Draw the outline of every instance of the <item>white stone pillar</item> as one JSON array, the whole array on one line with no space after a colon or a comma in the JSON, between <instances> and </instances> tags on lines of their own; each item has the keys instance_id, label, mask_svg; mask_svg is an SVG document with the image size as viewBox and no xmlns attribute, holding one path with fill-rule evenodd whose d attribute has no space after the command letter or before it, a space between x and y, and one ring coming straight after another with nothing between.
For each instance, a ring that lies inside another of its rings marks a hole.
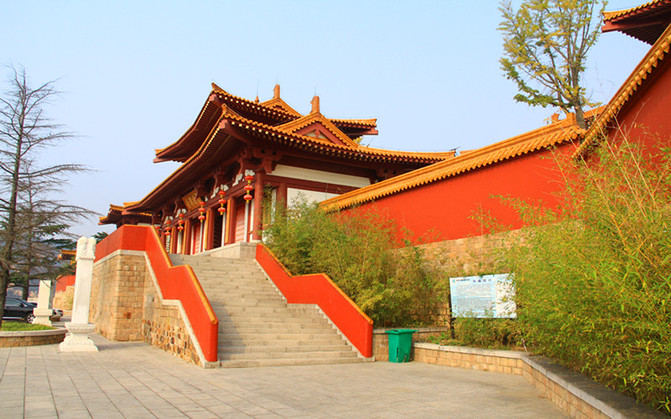
<instances>
[{"instance_id":1,"label":"white stone pillar","mask_svg":"<svg viewBox=\"0 0 671 419\"><path fill-rule=\"evenodd\" d=\"M77 243L77 250L76 257L77 265L76 270L75 289L71 322L66 323L65 325L69 332L64 341L60 344L59 349L65 352L78 352L99 351L89 336L94 330L94 325L88 322L93 269L93 262L95 258L95 248L96 242L94 238L81 237Z\"/></svg>"},{"instance_id":2,"label":"white stone pillar","mask_svg":"<svg viewBox=\"0 0 671 419\"><path fill-rule=\"evenodd\" d=\"M41 324L51 326L52 324L50 318L53 312L52 308L53 286L53 282L50 280L40 280L38 295L38 306L35 308L34 313L35 317L33 321L34 324Z\"/></svg>"}]
</instances>

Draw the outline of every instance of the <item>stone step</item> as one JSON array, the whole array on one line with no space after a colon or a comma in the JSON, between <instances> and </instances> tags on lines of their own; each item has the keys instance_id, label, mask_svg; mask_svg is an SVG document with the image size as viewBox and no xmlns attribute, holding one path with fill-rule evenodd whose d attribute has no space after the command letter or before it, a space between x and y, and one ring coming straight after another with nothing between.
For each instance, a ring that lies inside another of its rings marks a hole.
<instances>
[{"instance_id":1,"label":"stone step","mask_svg":"<svg viewBox=\"0 0 671 419\"><path fill-rule=\"evenodd\" d=\"M331 337L335 340L341 340L341 337L332 330L322 329L308 332L303 330L292 331L288 330L264 332L263 331L246 333L241 331L225 330L224 333L219 334L219 340L235 339L243 337L248 341L262 340L271 341L275 340L279 341L284 340L301 340L306 342L310 342L310 338Z\"/></svg>"},{"instance_id":2,"label":"stone step","mask_svg":"<svg viewBox=\"0 0 671 419\"><path fill-rule=\"evenodd\" d=\"M308 346L312 345L319 346L328 346L341 344L345 342L339 335L322 335L320 336L310 335L310 338L295 338L291 339L287 338L282 339L272 338L267 338L257 335L236 335L232 334L224 337L219 337L218 342L220 348L230 346L236 347L239 346L261 346L280 347L303 346Z\"/></svg>"},{"instance_id":3,"label":"stone step","mask_svg":"<svg viewBox=\"0 0 671 419\"><path fill-rule=\"evenodd\" d=\"M249 354L261 352L291 352L293 353L308 352L349 351L355 354L357 353L344 342L339 344L327 345L303 345L289 346L251 345L225 346L220 349L219 354L238 354L247 353Z\"/></svg>"},{"instance_id":4,"label":"stone step","mask_svg":"<svg viewBox=\"0 0 671 419\"><path fill-rule=\"evenodd\" d=\"M358 355L351 351L339 350L341 351L334 351L322 352L318 351L312 352L267 352L245 353L225 353L219 355L219 360L242 360L246 359L251 360L274 359L314 359L319 358L323 359L346 358L356 358Z\"/></svg>"},{"instance_id":5,"label":"stone step","mask_svg":"<svg viewBox=\"0 0 671 419\"><path fill-rule=\"evenodd\" d=\"M219 311L215 310L218 319L222 322L232 322L239 325L241 322L254 324L263 323L268 320L279 321L286 323L297 318L294 314L287 312L281 312L271 313L272 317L268 313L242 312L233 312Z\"/></svg>"},{"instance_id":6,"label":"stone step","mask_svg":"<svg viewBox=\"0 0 671 419\"><path fill-rule=\"evenodd\" d=\"M219 352L222 367L241 367L287 365L302 365L361 362L355 350L343 339L315 305L303 304L289 304L255 261L215 258L204 256L190 256L170 255L173 264L187 264L192 267L206 294L219 320Z\"/></svg>"},{"instance_id":7,"label":"stone step","mask_svg":"<svg viewBox=\"0 0 671 419\"><path fill-rule=\"evenodd\" d=\"M307 322L303 321L299 322L298 321L287 326L286 322L280 325L276 323L274 324L270 324L262 322L242 322L232 323L228 322L224 323L220 323L219 327L220 333L227 332L247 333L268 331L277 333L280 332L294 333L303 331L306 332L310 332L314 330L324 330L330 332L337 330L327 323Z\"/></svg>"},{"instance_id":8,"label":"stone step","mask_svg":"<svg viewBox=\"0 0 671 419\"><path fill-rule=\"evenodd\" d=\"M226 360L220 361L220 366L223 368L238 368L261 367L284 366L319 365L334 364L357 363L362 362L362 360L358 358L339 358L327 359L322 358L308 359L299 358L295 359L289 359L239 360Z\"/></svg>"},{"instance_id":9,"label":"stone step","mask_svg":"<svg viewBox=\"0 0 671 419\"><path fill-rule=\"evenodd\" d=\"M268 301L278 301L286 305L286 299L280 294L274 291L259 291L258 295L254 295L250 290L232 290L228 292L212 292L207 288L204 287L204 291L206 292L209 299L225 305L230 301L232 303L238 300L244 300L249 301L253 300Z\"/></svg>"},{"instance_id":10,"label":"stone step","mask_svg":"<svg viewBox=\"0 0 671 419\"><path fill-rule=\"evenodd\" d=\"M249 327L256 327L256 326L273 328L273 330L284 330L285 326L290 322L285 321L281 322L253 321L237 322L233 322L228 319L222 321L220 318L219 327L220 331L230 330L232 331L236 330L245 331ZM305 328L309 329L312 327L318 327L331 330L335 330L331 324L325 320L321 322L300 319L289 323L295 328Z\"/></svg>"},{"instance_id":11,"label":"stone step","mask_svg":"<svg viewBox=\"0 0 671 419\"><path fill-rule=\"evenodd\" d=\"M335 330L317 327L312 329L296 328L289 329L287 328L283 328L281 333L278 333L276 329L265 327L240 327L233 329L219 329L219 336L223 339L231 339L246 338L256 336L252 339L267 337L269 341L276 339L275 336L280 335L279 340L285 339L290 336L293 338L296 337L311 336L313 337L332 336ZM334 337L334 339L340 339L340 337Z\"/></svg>"}]
</instances>

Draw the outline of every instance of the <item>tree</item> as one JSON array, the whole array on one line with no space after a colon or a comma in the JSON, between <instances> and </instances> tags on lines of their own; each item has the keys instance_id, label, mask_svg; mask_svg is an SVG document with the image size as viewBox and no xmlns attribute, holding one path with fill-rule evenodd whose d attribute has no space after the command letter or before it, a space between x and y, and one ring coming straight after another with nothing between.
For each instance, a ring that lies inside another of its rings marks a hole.
<instances>
[{"instance_id":1,"label":"tree","mask_svg":"<svg viewBox=\"0 0 671 419\"><path fill-rule=\"evenodd\" d=\"M52 80L34 88L30 88L24 68L13 69L13 75L10 79L10 87L0 98L0 302L4 302L8 285L12 280L42 274L53 263L49 255L54 254L52 240L59 240L55 235L62 234L69 225L80 217L89 215L90 211L80 207L66 204L51 198L66 185L68 175L87 170L83 166L75 164L59 164L40 168L37 163L40 151L57 145L63 140L71 138L72 134L64 130L62 126L51 121L44 113L44 109L57 94ZM0 324L4 308L4 304L0 304Z\"/></svg>"},{"instance_id":2,"label":"tree","mask_svg":"<svg viewBox=\"0 0 671 419\"><path fill-rule=\"evenodd\" d=\"M525 0L516 12L513 8L510 0L503 0L500 9L503 19L498 29L504 33L504 56L499 60L506 77L517 84L519 92L513 99L534 106L556 106L567 112L575 112L577 122L580 127L586 128L583 107L591 105L581 84L580 78L584 70L588 51L596 42L600 29L600 17L606 5L606 1L590 0ZM595 8L600 4L599 17L595 18Z\"/></svg>"}]
</instances>

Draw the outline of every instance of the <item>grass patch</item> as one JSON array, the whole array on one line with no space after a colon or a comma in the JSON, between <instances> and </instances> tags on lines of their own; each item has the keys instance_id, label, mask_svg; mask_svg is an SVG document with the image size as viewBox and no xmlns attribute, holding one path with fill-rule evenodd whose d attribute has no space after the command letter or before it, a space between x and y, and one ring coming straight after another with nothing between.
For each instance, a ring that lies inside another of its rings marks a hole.
<instances>
[{"instance_id":1,"label":"grass patch","mask_svg":"<svg viewBox=\"0 0 671 419\"><path fill-rule=\"evenodd\" d=\"M33 324L17 322L9 322L3 321L0 331L30 331L47 330L51 330L56 328L52 327L40 324Z\"/></svg>"}]
</instances>

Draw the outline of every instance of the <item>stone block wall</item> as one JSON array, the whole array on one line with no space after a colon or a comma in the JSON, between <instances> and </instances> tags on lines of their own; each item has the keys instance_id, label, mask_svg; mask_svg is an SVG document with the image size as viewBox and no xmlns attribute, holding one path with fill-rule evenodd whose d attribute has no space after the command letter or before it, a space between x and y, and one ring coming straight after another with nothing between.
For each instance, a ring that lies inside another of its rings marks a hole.
<instances>
[{"instance_id":1,"label":"stone block wall","mask_svg":"<svg viewBox=\"0 0 671 419\"><path fill-rule=\"evenodd\" d=\"M525 363L521 358L521 353L513 351L483 350L465 347L439 347L448 349L442 350L436 350L437 345L432 345L418 344L413 346L413 360L420 362L447 366L518 375L522 375Z\"/></svg>"},{"instance_id":2,"label":"stone block wall","mask_svg":"<svg viewBox=\"0 0 671 419\"><path fill-rule=\"evenodd\" d=\"M74 286L67 286L65 291L59 291L55 293L53 300L53 307L57 308L69 313L72 311L72 307L74 295Z\"/></svg>"},{"instance_id":3,"label":"stone block wall","mask_svg":"<svg viewBox=\"0 0 671 419\"><path fill-rule=\"evenodd\" d=\"M125 251L116 251L94 264L90 309L90 321L96 325L96 332L109 339L119 341L145 341L192 363L200 364L200 358L184 321L177 302L161 300L143 252Z\"/></svg>"},{"instance_id":4,"label":"stone block wall","mask_svg":"<svg viewBox=\"0 0 671 419\"><path fill-rule=\"evenodd\" d=\"M95 324L97 333L111 340L122 341L135 341L142 340L143 297L147 276L146 263L143 255L118 253L103 259L94 265L94 279L92 285L89 321Z\"/></svg>"},{"instance_id":5,"label":"stone block wall","mask_svg":"<svg viewBox=\"0 0 671 419\"><path fill-rule=\"evenodd\" d=\"M143 340L150 344L175 355L180 358L195 364L199 364L199 357L181 315L180 308L176 305L170 305L161 302L151 278L145 283L144 298L144 312L141 331Z\"/></svg>"},{"instance_id":6,"label":"stone block wall","mask_svg":"<svg viewBox=\"0 0 671 419\"><path fill-rule=\"evenodd\" d=\"M438 263L449 276L469 276L504 272L506 268L501 261L506 249L523 238L520 229L498 233L423 244L419 246L424 251L427 258Z\"/></svg>"},{"instance_id":7,"label":"stone block wall","mask_svg":"<svg viewBox=\"0 0 671 419\"><path fill-rule=\"evenodd\" d=\"M64 329L57 329L53 330L27 331L16 331L0 332L0 347L17 347L30 346L47 345L59 343L63 341L67 331Z\"/></svg>"}]
</instances>

